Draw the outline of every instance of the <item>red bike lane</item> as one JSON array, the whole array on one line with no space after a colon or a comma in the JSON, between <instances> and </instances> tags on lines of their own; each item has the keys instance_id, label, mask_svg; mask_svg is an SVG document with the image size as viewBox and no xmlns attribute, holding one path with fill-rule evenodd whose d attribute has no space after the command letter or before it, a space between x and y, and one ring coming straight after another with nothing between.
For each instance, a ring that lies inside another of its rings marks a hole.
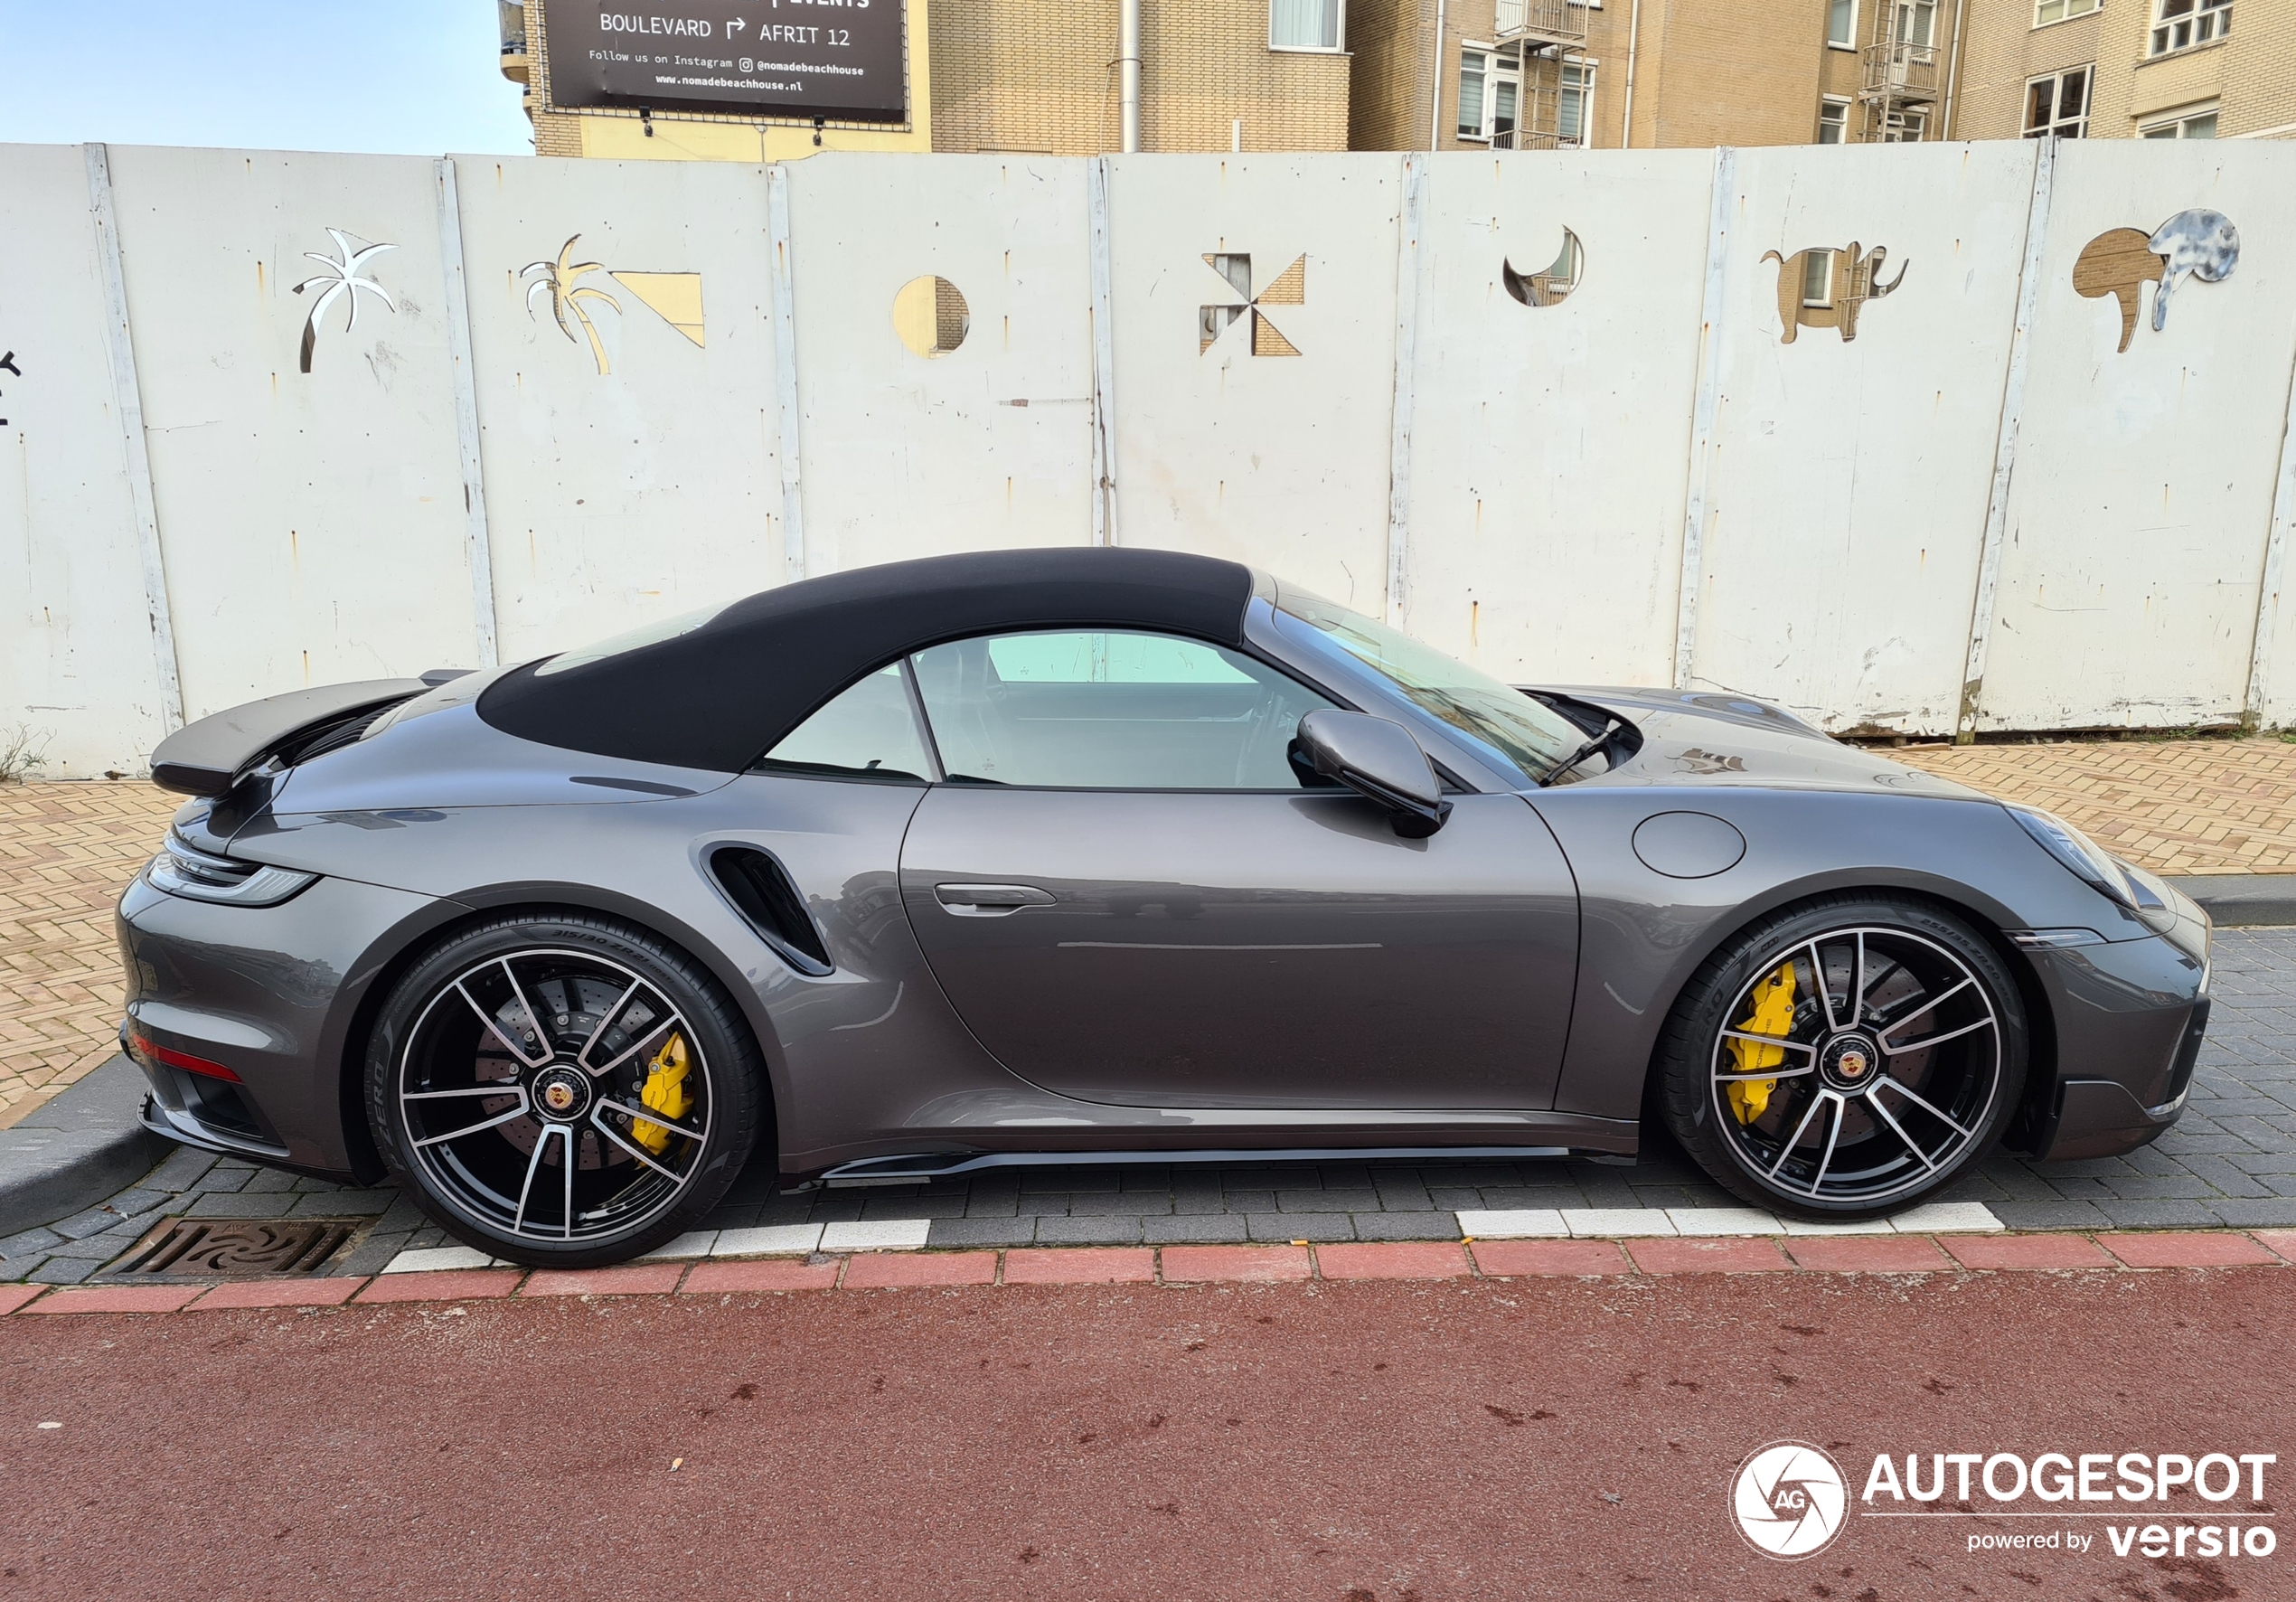
<instances>
[{"instance_id":1,"label":"red bike lane","mask_svg":"<svg viewBox=\"0 0 2296 1602\"><path fill-rule=\"evenodd\" d=\"M1342 1602L1535 1597L1772 1598L2093 1597L2110 1602L2296 1597L2290 1555L2115 1557L2103 1531L2155 1522L2272 1524L2278 1475L2296 1472L2296 1275L2284 1267L2067 1274L1782 1275L1158 1286L988 1286L775 1296L593 1297L0 1320L0 1598L367 1597L1302 1597ZM2057 1453L2278 1453L2263 1498L2206 1502L2187 1488L2150 1507L2018 1503L2047 1517L2001 1519L1983 1493L1901 1519L1859 1516L1874 1456ZM1793 1563L1758 1555L1737 1531L1730 1484L1743 1458L1781 1437L1824 1447L1848 1476L1851 1516L1824 1551ZM2091 1550L1969 1550L1971 1535L2088 1534Z\"/></svg>"}]
</instances>

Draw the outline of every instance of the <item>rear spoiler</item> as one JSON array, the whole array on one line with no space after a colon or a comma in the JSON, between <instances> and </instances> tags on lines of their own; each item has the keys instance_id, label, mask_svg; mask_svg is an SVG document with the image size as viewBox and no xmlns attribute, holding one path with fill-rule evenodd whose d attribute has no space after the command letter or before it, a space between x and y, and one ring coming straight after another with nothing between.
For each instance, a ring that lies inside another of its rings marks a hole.
<instances>
[{"instance_id":1,"label":"rear spoiler","mask_svg":"<svg viewBox=\"0 0 2296 1602\"><path fill-rule=\"evenodd\" d=\"M309 688L252 702L190 723L164 740L152 754L152 780L161 787L195 796L221 796L268 758L300 737L322 735L363 713L375 711L424 692L426 685L419 679L384 679Z\"/></svg>"}]
</instances>

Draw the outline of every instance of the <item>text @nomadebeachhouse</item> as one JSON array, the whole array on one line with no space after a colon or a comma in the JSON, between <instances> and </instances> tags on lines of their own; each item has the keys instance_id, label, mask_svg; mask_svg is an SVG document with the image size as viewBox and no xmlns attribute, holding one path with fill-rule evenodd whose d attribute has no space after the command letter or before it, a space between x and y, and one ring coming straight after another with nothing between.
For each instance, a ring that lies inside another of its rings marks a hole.
<instances>
[{"instance_id":1,"label":"text @nomadebeachhouse","mask_svg":"<svg viewBox=\"0 0 2296 1602\"><path fill-rule=\"evenodd\" d=\"M2275 1511L2267 1497L2267 1473L2278 1461L2276 1454L2253 1451L2045 1451L2030 1457L2014 1452L1916 1451L1876 1454L1854 1498L1840 1464L1821 1447L1791 1439L1759 1447L1740 1465L1731 1484L1733 1512L1741 1533L1755 1550L1784 1561L1811 1557L1835 1544L1855 1520L1962 1520L1951 1540L1967 1552L2199 1560L2265 1559L2276 1551Z\"/></svg>"}]
</instances>

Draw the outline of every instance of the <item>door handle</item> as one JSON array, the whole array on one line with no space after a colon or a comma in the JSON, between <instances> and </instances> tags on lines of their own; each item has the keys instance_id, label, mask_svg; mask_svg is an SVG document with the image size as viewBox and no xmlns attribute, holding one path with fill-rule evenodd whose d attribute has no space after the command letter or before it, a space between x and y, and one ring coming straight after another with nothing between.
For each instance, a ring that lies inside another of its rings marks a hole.
<instances>
[{"instance_id":1,"label":"door handle","mask_svg":"<svg viewBox=\"0 0 2296 1602\"><path fill-rule=\"evenodd\" d=\"M935 891L937 900L954 915L970 917L1006 917L1025 907L1054 905L1057 898L1036 887L1012 884L954 882L936 885Z\"/></svg>"}]
</instances>

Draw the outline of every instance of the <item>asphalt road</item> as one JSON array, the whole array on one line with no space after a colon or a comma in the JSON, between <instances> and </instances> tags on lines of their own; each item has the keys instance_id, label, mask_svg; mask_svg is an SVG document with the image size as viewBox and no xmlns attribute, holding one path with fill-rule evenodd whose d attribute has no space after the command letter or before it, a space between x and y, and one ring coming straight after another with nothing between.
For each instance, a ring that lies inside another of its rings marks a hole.
<instances>
[{"instance_id":1,"label":"asphalt road","mask_svg":"<svg viewBox=\"0 0 2296 1602\"><path fill-rule=\"evenodd\" d=\"M1734 1529L1727 1486L1751 1449L1789 1435L1830 1447L1858 1491L1875 1452L2272 1451L2296 1475L2296 1274L2284 1269L1884 1277L1820 1275L1163 1287L991 1288L706 1298L551 1299L297 1312L10 1318L0 1328L0 1597L1297 1597L1353 1602L1449 1598L2094 1597L2113 1602L2296 1597L2291 1553L2214 1561L2055 1552L1970 1555L1968 1536L2073 1526L1990 1518L1853 1519L1826 1552L1793 1565L1755 1555ZM2232 1503L2178 1497L2178 1514L2262 1522L2244 1487Z\"/></svg>"}]
</instances>

